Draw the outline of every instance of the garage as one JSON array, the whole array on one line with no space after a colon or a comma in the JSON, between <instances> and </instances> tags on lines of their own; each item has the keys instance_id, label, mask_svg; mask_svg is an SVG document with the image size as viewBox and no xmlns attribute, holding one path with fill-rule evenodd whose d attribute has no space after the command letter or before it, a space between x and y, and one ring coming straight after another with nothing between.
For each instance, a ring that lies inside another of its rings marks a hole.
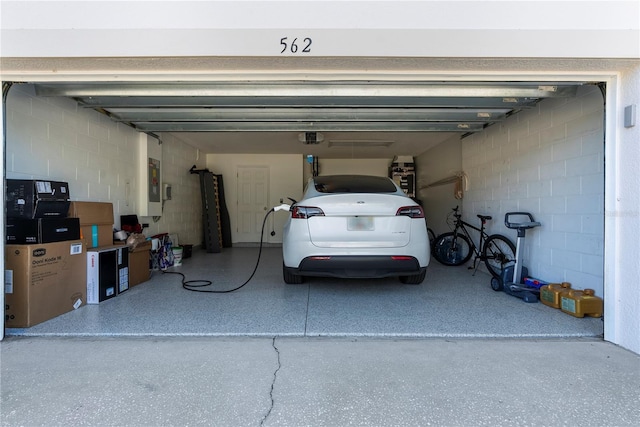
<instances>
[{"instance_id":1,"label":"garage","mask_svg":"<svg viewBox=\"0 0 640 427\"><path fill-rule=\"evenodd\" d=\"M526 258L533 274L595 290L616 313L614 298L607 298L607 291L623 286L607 277L606 260L619 248L607 231L607 186L610 161L617 159L618 135L607 123L623 116L619 101L611 105L620 88L616 75L627 69L628 80L638 73L632 61L522 60L516 65L497 60L486 63L454 59L338 59L329 67L324 59L242 59L202 60L189 66L184 59L135 60L126 65L112 58L99 61L103 78L93 71L94 61L47 59L44 63L65 77L34 74L35 60L3 60L3 81L13 82L6 99L6 178L54 178L69 182L74 200L112 201L116 220L122 215L138 213L151 235L166 232L177 234L182 242L200 245L202 233L199 181L188 170L206 168L224 176L234 248L207 257L216 258L256 247L258 227L240 228L236 207L240 198L238 172L242 168L266 168L269 183L266 207L275 206L288 197L299 198L315 158L321 174L370 171L386 176L392 162L411 158L416 167L416 197L422 201L430 227L438 233L447 232L446 213L459 204L467 221L475 223L477 214L492 215L491 232L514 236L501 222L506 211L531 210L544 225L527 240ZM433 274L448 278L457 286L442 289L440 309L456 318L464 311L454 304L464 297L464 307L473 306L474 294L482 289L492 298L501 297L517 319L524 303L490 291L487 274L441 266L432 260ZM144 145L162 151L162 182L171 185L172 198L163 203L161 215L140 215L139 148ZM566 334L613 335L620 323L605 312L604 325L595 319L580 319L579 327ZM424 336L479 334L483 331L460 328L428 330L427 322L418 329L406 328L384 333ZM266 241L266 257L275 257L285 216L274 215ZM375 326L325 332L320 319L309 334L377 333ZM514 319L506 335L538 335ZM318 281L327 298L343 289L333 281ZM279 276L269 273L274 293L289 293ZM429 300L429 280L411 294ZM347 290L355 295L371 286L360 282ZM201 254L193 257L195 279L203 275L195 265ZM238 274L217 270L221 280ZM313 282L305 289L308 302L315 287ZM383 295L393 284L386 282L378 286ZM128 78L113 77L126 68L130 69ZM154 72L166 66L169 77ZM453 192L452 177L463 194ZM158 282L176 281L159 275ZM497 306L485 314L496 316ZM365 307L379 303L363 300ZM400 316L389 307L390 317ZM304 293L292 297L304 301ZM275 333L269 329L252 333ZM497 72L504 65L510 72ZM425 318L417 305L418 317Z\"/></svg>"},{"instance_id":2,"label":"garage","mask_svg":"<svg viewBox=\"0 0 640 427\"><path fill-rule=\"evenodd\" d=\"M379 84L358 82L197 85L36 84L16 86L18 97L9 97L8 117L20 117L11 103L38 103L54 116L61 105L78 112L76 117L109 136L112 129L133 134L123 140L160 145L162 163L174 165L166 168L161 180L171 185L172 197L163 203L159 218L142 217L150 226L149 236L176 230L174 222L183 222L176 234L195 246L198 261L210 266L222 254L201 254L203 247L198 178L189 172L194 165L223 175L232 237L231 258L216 268L185 277L210 280L225 273L224 265L234 264L233 252L242 252L243 261L257 252L241 246L257 246L265 209L291 197L297 199L313 168L323 174L373 173L384 177L399 159L414 165L418 175L411 187L424 205L429 226L438 234L446 232L447 209L459 204L470 223L477 214L500 216L508 210L533 210L542 222L556 224L549 237L563 230L577 248L589 246L588 255L567 246L532 249L531 269L560 279L550 281L574 282L603 294L602 269L603 214L603 102L601 85L582 83L415 83L385 81ZM304 290L285 290L289 295L282 301L282 280L277 275L281 260L266 260L266 274L276 281L267 282L242 305L250 303L254 329L245 329L245 322L217 326L216 318L236 317L236 309L222 298L220 307L211 310L211 295L188 295L178 286L158 301L157 282L168 280L158 270L134 310L151 313L139 328L106 317L119 312L118 302L129 306L138 289L100 308L100 325L120 325L132 333L151 330L154 334L171 333L314 335L375 334L409 336L527 336L602 336L602 319L548 319L559 314L550 309L531 312L519 299L498 304L509 297L491 292L486 271L474 275L465 268L430 266L430 277L419 297L391 282L380 285L339 283L314 284L312 279ZM24 333L55 333L58 322L65 334L87 334L97 326L81 314L92 316L90 307ZM176 313L205 304L198 312L213 316L196 322L196 330L182 329L187 323L178 320L168 328L162 300L185 306ZM124 164L125 197L114 217L136 213L135 188L126 190L140 175L140 166ZM20 147L10 143L29 137L10 120L8 124L8 156L19 161ZM265 235L267 245L279 245L285 215L274 214L270 224L273 232ZM481 317L490 325L503 307L511 307L510 321L496 328L477 328ZM567 267L572 257L588 257L591 270L571 272ZM239 200L252 199L251 222L243 224ZM458 173L463 185L455 192L455 184L429 186ZM108 166L88 153L89 165L96 164L100 175L113 173ZM244 261L232 275L239 278L251 271L252 263ZM262 170L258 179L240 182L244 170ZM354 302L332 296L340 287L353 294ZM491 232L510 233L500 221L490 221ZM267 319L289 318L294 322L287 329L282 322L269 326ZM367 321L365 306L379 306L378 315ZM272 308L290 299L298 301L278 312ZM553 262L545 266L541 252L553 252ZM189 157L177 142L192 141ZM263 286L275 293L275 299L267 304ZM474 316L466 319L455 307L459 304ZM102 143L90 133L85 137L98 143L97 154L103 151ZM530 330L517 319L520 315L536 328ZM398 300L386 308L382 301L392 296ZM361 304L363 308L350 320L351 309ZM131 148L124 146L122 158L132 157ZM95 201L90 183L86 200ZM277 257L278 249L268 248L270 258ZM564 208L566 199L580 206ZM333 323L335 317L348 316L346 321ZM441 303L434 307L424 302L432 299ZM585 227L567 228L578 222L585 222ZM443 294L431 294L440 283ZM182 205L183 212L172 210L173 204ZM533 237L543 242L545 230ZM63 111L61 127L70 119ZM201 96L176 95L182 93L205 93ZM388 319L403 318L399 326ZM502 163L505 171L491 172ZM475 287L468 289L468 280L475 280ZM557 325L570 324L563 333ZM217 90L229 94L220 100ZM98 333L123 333L117 329ZM163 221L165 216L182 220ZM309 164L308 155L318 160ZM450 327L433 327L440 322ZM185 260L184 272L192 260ZM533 313L543 316L533 321ZM65 181L72 177L62 172Z\"/></svg>"}]
</instances>

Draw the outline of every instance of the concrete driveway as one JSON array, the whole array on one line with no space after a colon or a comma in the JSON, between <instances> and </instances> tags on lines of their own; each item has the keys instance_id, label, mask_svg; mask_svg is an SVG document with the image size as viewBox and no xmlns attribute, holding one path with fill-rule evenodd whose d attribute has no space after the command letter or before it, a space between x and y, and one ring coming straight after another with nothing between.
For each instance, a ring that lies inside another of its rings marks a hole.
<instances>
[{"instance_id":1,"label":"concrete driveway","mask_svg":"<svg viewBox=\"0 0 640 427\"><path fill-rule=\"evenodd\" d=\"M2 360L1 422L2 426L182 426L193 425L224 426L414 426L438 425L455 426L514 425L635 426L640 418L640 357L616 346L594 339L533 340L525 339L405 339L274 337L270 338L212 337L76 338L10 337L0 344Z\"/></svg>"}]
</instances>

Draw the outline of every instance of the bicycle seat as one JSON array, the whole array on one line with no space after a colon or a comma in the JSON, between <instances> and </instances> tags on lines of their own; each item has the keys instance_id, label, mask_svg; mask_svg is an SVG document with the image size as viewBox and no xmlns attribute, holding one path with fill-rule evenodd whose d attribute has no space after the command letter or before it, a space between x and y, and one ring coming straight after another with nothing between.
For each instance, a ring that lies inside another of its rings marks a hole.
<instances>
[{"instance_id":1,"label":"bicycle seat","mask_svg":"<svg viewBox=\"0 0 640 427\"><path fill-rule=\"evenodd\" d=\"M480 219L484 221L491 220L492 220L492 216L481 215L479 214L476 216Z\"/></svg>"}]
</instances>

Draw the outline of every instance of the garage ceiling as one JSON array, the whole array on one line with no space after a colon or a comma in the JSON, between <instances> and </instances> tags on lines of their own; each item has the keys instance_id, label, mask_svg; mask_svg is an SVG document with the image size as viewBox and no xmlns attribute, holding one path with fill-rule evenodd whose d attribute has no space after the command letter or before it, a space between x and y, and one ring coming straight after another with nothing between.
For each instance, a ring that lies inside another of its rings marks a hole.
<instances>
[{"instance_id":1,"label":"garage ceiling","mask_svg":"<svg viewBox=\"0 0 640 427\"><path fill-rule=\"evenodd\" d=\"M164 138L169 134L207 153L298 153L330 158L391 158L396 155L417 156L448 138L477 132L521 110L532 108L543 98L574 97L579 83L549 82L456 82L384 81L218 81L204 82L140 83L83 82L79 83L36 83L36 94L47 97L55 96L73 98L82 107L94 109L141 131Z\"/></svg>"}]
</instances>

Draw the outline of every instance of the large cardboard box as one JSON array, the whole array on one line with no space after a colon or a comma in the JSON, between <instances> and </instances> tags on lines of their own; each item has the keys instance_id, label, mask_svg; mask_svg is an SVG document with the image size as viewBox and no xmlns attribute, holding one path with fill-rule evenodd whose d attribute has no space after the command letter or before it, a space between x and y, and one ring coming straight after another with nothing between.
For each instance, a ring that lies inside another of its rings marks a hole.
<instances>
[{"instance_id":1,"label":"large cardboard box","mask_svg":"<svg viewBox=\"0 0 640 427\"><path fill-rule=\"evenodd\" d=\"M79 218L81 225L92 224L106 224L113 225L114 221L113 205L109 202L74 201L70 203L68 216Z\"/></svg>"},{"instance_id":2,"label":"large cardboard box","mask_svg":"<svg viewBox=\"0 0 640 427\"><path fill-rule=\"evenodd\" d=\"M112 203L106 202L96 202L74 201L70 203L68 215L70 217L80 218L81 238L84 242L87 248L92 248L105 246L109 246L113 244L113 232L114 216Z\"/></svg>"},{"instance_id":3,"label":"large cardboard box","mask_svg":"<svg viewBox=\"0 0 640 427\"><path fill-rule=\"evenodd\" d=\"M81 235L79 222L78 218L54 217L48 218L37 218L33 219L17 218L7 218L6 223L6 242L9 244L22 244L49 243L74 240L79 240Z\"/></svg>"},{"instance_id":4,"label":"large cardboard box","mask_svg":"<svg viewBox=\"0 0 640 427\"><path fill-rule=\"evenodd\" d=\"M148 240L143 243L141 243L131 250L129 254L129 285L134 286L150 279L151 270L150 269L150 251L152 247L152 241Z\"/></svg>"},{"instance_id":5,"label":"large cardboard box","mask_svg":"<svg viewBox=\"0 0 640 427\"><path fill-rule=\"evenodd\" d=\"M114 245L107 247L92 248L87 250L86 280L87 304L97 304L114 297L129 289L129 247L122 245Z\"/></svg>"},{"instance_id":6,"label":"large cardboard box","mask_svg":"<svg viewBox=\"0 0 640 427\"><path fill-rule=\"evenodd\" d=\"M5 323L7 327L29 327L78 308L86 303L86 256L81 240L29 245L5 245Z\"/></svg>"},{"instance_id":7,"label":"large cardboard box","mask_svg":"<svg viewBox=\"0 0 640 427\"><path fill-rule=\"evenodd\" d=\"M14 218L27 218L66 217L69 207L69 188L67 182L55 181L7 179L5 201L7 217Z\"/></svg>"}]
</instances>

